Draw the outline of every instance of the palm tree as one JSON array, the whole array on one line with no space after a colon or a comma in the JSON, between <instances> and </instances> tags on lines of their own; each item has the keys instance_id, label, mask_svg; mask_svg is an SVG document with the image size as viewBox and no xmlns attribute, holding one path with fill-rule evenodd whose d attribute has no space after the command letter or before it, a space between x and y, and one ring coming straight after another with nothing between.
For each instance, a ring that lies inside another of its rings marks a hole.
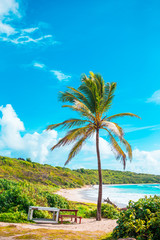
<instances>
[{"instance_id":1,"label":"palm tree","mask_svg":"<svg viewBox=\"0 0 160 240\"><path fill-rule=\"evenodd\" d=\"M128 154L129 159L132 160L132 150L130 145L124 138L124 134L122 128L116 123L110 120L125 116L138 117L137 115L130 113L122 113L116 114L112 116L108 116L108 111L111 107L115 89L116 89L116 82L109 83L105 83L101 75L90 72L89 78L83 74L81 81L81 85L76 89L72 87L68 87L67 91L59 93L59 100L63 102L69 102L71 105L64 105L61 107L67 107L80 114L80 118L69 119L57 124L53 124L48 126L47 130L51 130L59 127L62 129L73 129L68 131L64 137L58 141L59 142L50 149L53 150L58 147L63 146L74 143L72 148L65 163L66 166L70 161L81 149L86 140L91 137L96 133L96 146L98 165L99 185L99 189L97 205L97 215L96 220L101 220L101 214L102 192L102 179L101 164L99 146L99 130L101 129L107 132L107 135L117 159L121 159L125 170L126 159L126 155L119 144L117 139L125 146L125 150Z\"/></svg>"}]
</instances>

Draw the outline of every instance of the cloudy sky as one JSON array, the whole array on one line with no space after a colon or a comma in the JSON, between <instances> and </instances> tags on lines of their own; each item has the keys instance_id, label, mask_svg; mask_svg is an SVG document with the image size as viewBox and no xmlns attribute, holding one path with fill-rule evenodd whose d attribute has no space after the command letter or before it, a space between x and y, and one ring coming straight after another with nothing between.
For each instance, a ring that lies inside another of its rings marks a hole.
<instances>
[{"instance_id":1,"label":"cloudy sky","mask_svg":"<svg viewBox=\"0 0 160 240\"><path fill-rule=\"evenodd\" d=\"M75 116L71 111L61 108L61 104L57 99L57 93L66 89L68 85L77 88L80 83L81 73L89 74L89 70L101 74L106 81L117 81L117 91L110 114L125 112L132 112L141 116L142 120L126 118L120 119L119 124L124 128L126 139L131 143L133 150L133 160L131 164L128 160L126 170L137 172L142 172L160 174L160 44L160 1L117 0L69 1L31 0L0 0L0 76L1 81L0 102L0 155L15 157L28 157L37 162L63 166L69 151L70 147L59 149L51 153L50 149L65 132L55 131L45 132L46 126L52 123L56 123ZM95 139L94 137L87 142L79 155L72 160L68 167L73 168L97 168L95 149ZM100 139L102 164L102 168L122 170L122 164L116 160L106 140L106 136L102 134Z\"/></svg>"}]
</instances>

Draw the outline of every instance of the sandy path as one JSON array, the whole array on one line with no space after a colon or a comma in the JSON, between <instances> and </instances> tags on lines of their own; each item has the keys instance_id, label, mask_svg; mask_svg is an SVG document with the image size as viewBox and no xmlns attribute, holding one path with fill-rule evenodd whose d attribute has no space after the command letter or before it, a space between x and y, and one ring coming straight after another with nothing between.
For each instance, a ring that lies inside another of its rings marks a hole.
<instances>
[{"instance_id":1,"label":"sandy path","mask_svg":"<svg viewBox=\"0 0 160 240\"><path fill-rule=\"evenodd\" d=\"M81 231L91 231L89 232L97 231L101 231L107 233L111 232L116 226L116 220L104 219L100 220L102 221L97 221L94 219L82 219L82 223L80 224L73 223L69 224L30 224L12 223L8 223L0 222L0 226L2 227L3 226L14 225L20 228L33 229L37 229L41 228L50 229L54 230L54 229L58 230L62 230Z\"/></svg>"}]
</instances>

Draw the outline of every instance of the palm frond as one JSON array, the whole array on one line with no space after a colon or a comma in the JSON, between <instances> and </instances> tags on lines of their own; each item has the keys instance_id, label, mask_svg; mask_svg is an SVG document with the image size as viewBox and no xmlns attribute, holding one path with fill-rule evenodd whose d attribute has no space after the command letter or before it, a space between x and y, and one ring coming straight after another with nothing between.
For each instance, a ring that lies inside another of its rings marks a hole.
<instances>
[{"instance_id":1,"label":"palm frond","mask_svg":"<svg viewBox=\"0 0 160 240\"><path fill-rule=\"evenodd\" d=\"M109 121L112 119L114 119L120 117L128 116L132 117L136 117L140 119L141 119L138 115L131 113L119 113L121 114L116 114L109 117L106 117L106 120Z\"/></svg>"},{"instance_id":2,"label":"palm frond","mask_svg":"<svg viewBox=\"0 0 160 240\"><path fill-rule=\"evenodd\" d=\"M94 129L94 126L93 126L89 124L90 125L88 125L84 127L74 129L69 131L66 135L66 136L59 140L57 144L55 144L51 149L51 150L55 150L54 149L62 146L69 145L71 143L72 143L77 140L84 136L89 129Z\"/></svg>"},{"instance_id":3,"label":"palm frond","mask_svg":"<svg viewBox=\"0 0 160 240\"><path fill-rule=\"evenodd\" d=\"M74 105L64 105L61 107L67 107L73 110L74 111L81 113L79 114L91 120L92 121L96 120L95 119L94 115L93 115L89 109L86 108L88 107L85 107L81 108L81 106L79 102L77 102L74 102L77 103L77 107L76 104ZM78 104L78 103L79 103L79 107Z\"/></svg>"},{"instance_id":4,"label":"palm frond","mask_svg":"<svg viewBox=\"0 0 160 240\"><path fill-rule=\"evenodd\" d=\"M107 111L108 111L112 104L112 101L114 97L114 93L116 89L116 83L114 82L110 83L107 83L105 86L105 88L103 96L101 103L100 110L101 114L102 114Z\"/></svg>"},{"instance_id":5,"label":"palm frond","mask_svg":"<svg viewBox=\"0 0 160 240\"><path fill-rule=\"evenodd\" d=\"M82 104L85 104L91 111L90 106L91 105L89 101L88 103L88 100L83 93L72 87L67 87L71 90L71 94L72 92L74 96L75 95L77 98L78 99L82 102L84 103Z\"/></svg>"},{"instance_id":6,"label":"palm frond","mask_svg":"<svg viewBox=\"0 0 160 240\"><path fill-rule=\"evenodd\" d=\"M125 169L126 163L126 155L119 145L116 140L113 136L108 130L109 129L104 128L102 128L108 132L109 139L111 143L111 147L113 147L113 151L115 154L117 159L121 159L122 160L124 169Z\"/></svg>"},{"instance_id":7,"label":"palm frond","mask_svg":"<svg viewBox=\"0 0 160 240\"><path fill-rule=\"evenodd\" d=\"M72 103L76 100L78 100L78 99L74 94L69 92L70 91L62 92L60 90L58 97L59 101L65 102L69 102Z\"/></svg>"},{"instance_id":8,"label":"palm frond","mask_svg":"<svg viewBox=\"0 0 160 240\"><path fill-rule=\"evenodd\" d=\"M68 128L72 128L72 127L84 125L84 124L89 122L90 121L79 119L71 119L64 121L60 123L54 124L49 125L47 128L47 130L51 130L57 128L57 127L61 127L61 129Z\"/></svg>"},{"instance_id":9,"label":"palm frond","mask_svg":"<svg viewBox=\"0 0 160 240\"><path fill-rule=\"evenodd\" d=\"M125 146L126 150L128 154L128 156L131 162L132 160L132 149L130 144L123 138L121 140Z\"/></svg>"},{"instance_id":10,"label":"palm frond","mask_svg":"<svg viewBox=\"0 0 160 240\"><path fill-rule=\"evenodd\" d=\"M104 86L105 84L103 79L101 75L99 74L95 74L92 72L90 72L90 76L95 83L97 87L97 92L100 98L102 98L104 91Z\"/></svg>"},{"instance_id":11,"label":"palm frond","mask_svg":"<svg viewBox=\"0 0 160 240\"><path fill-rule=\"evenodd\" d=\"M96 86L94 82L93 82L91 78L87 78L86 74L85 76L84 74L82 78L82 83L78 89L78 90L82 92L88 100L90 104L90 108L92 113L95 113L96 109L96 96L95 94L96 90Z\"/></svg>"},{"instance_id":12,"label":"palm frond","mask_svg":"<svg viewBox=\"0 0 160 240\"><path fill-rule=\"evenodd\" d=\"M77 142L76 143L71 150L68 157L67 162L66 160L65 165L67 165L74 156L75 158L75 155L77 155L81 149L87 138L91 137L94 132L94 129L90 128L92 129L89 129L81 139Z\"/></svg>"},{"instance_id":13,"label":"palm frond","mask_svg":"<svg viewBox=\"0 0 160 240\"><path fill-rule=\"evenodd\" d=\"M123 137L124 133L122 128L116 123L104 120L102 122L102 127L105 126L106 127L113 133L121 139Z\"/></svg>"}]
</instances>

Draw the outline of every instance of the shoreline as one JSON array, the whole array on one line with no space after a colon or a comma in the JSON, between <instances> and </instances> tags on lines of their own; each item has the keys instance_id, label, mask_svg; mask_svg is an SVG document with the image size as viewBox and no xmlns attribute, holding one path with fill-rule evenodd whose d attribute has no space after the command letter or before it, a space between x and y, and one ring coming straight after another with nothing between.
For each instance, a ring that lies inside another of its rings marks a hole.
<instances>
[{"instance_id":1,"label":"shoreline","mask_svg":"<svg viewBox=\"0 0 160 240\"><path fill-rule=\"evenodd\" d=\"M61 189L56 192L55 193L61 196L66 198L67 200L72 201L79 202L88 203L92 203L96 204L97 202L92 200L86 199L85 199L83 194L81 192L84 190L88 189L92 189L94 187L90 185L86 185L86 186L80 188L66 189Z\"/></svg>"},{"instance_id":2,"label":"shoreline","mask_svg":"<svg viewBox=\"0 0 160 240\"><path fill-rule=\"evenodd\" d=\"M152 185L156 184L160 184L160 182L158 183L124 183L126 184L122 183L124 184L119 183L115 184L116 183L110 184L103 184L101 185L110 186L123 185L149 185L154 184ZM94 186L98 186L98 184L94 184L96 185L91 185L91 187ZM88 184L87 186L89 186Z\"/></svg>"}]
</instances>

